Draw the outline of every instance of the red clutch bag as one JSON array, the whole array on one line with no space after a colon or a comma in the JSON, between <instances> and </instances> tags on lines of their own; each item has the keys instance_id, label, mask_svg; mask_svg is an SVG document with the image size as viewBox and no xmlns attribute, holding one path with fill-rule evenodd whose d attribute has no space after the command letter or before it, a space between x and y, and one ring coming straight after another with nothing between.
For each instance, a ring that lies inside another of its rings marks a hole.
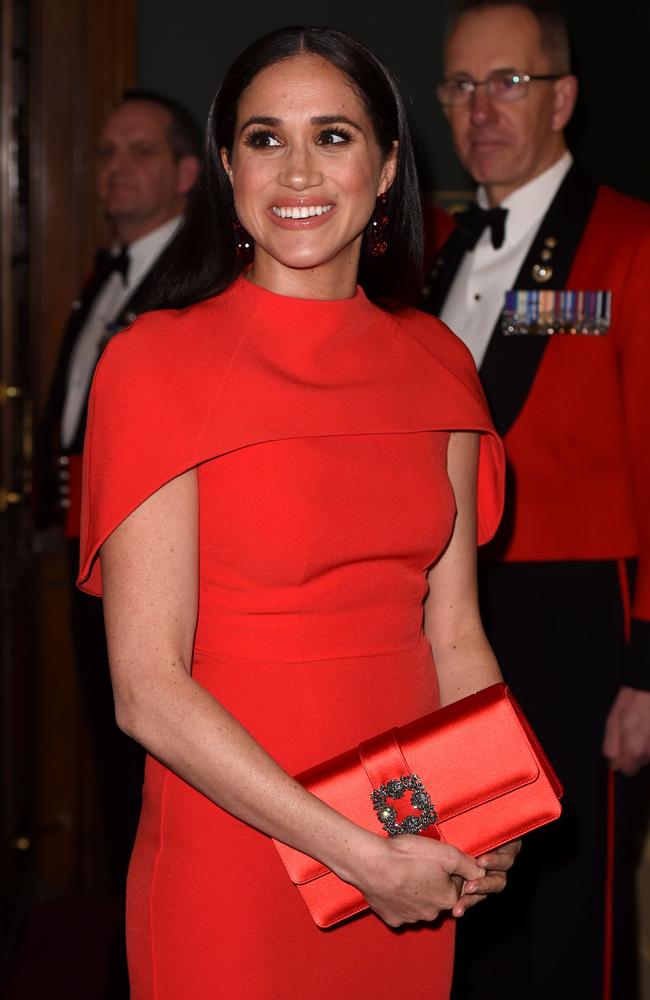
<instances>
[{"instance_id":1,"label":"red clutch bag","mask_svg":"<svg viewBox=\"0 0 650 1000\"><path fill-rule=\"evenodd\" d=\"M296 776L300 783L323 801L368 831L394 836L404 833L421 834L452 844L472 856L478 856L559 817L562 787L519 705L505 684L498 683L400 728L393 729ZM315 859L274 840L280 856L318 926L328 928L369 907L362 894Z\"/></svg>"}]
</instances>

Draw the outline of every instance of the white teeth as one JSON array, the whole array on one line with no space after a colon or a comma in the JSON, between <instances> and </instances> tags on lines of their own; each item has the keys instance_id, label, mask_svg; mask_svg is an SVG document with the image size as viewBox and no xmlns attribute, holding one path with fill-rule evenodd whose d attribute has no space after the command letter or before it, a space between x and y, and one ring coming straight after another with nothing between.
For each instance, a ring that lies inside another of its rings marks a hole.
<instances>
[{"instance_id":1,"label":"white teeth","mask_svg":"<svg viewBox=\"0 0 650 1000\"><path fill-rule=\"evenodd\" d=\"M333 206L331 203L324 205L318 205L295 207L286 206L278 207L273 205L272 210L275 215L281 218L300 219L304 219L325 214L331 210Z\"/></svg>"}]
</instances>

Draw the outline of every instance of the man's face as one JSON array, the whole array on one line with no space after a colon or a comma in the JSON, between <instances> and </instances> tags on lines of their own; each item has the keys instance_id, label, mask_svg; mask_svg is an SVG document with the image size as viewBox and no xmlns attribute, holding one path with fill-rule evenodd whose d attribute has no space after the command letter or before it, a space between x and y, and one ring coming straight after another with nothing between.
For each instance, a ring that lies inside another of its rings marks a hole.
<instances>
[{"instance_id":1,"label":"man's face","mask_svg":"<svg viewBox=\"0 0 650 1000\"><path fill-rule=\"evenodd\" d=\"M187 158L175 160L168 139L171 116L165 109L151 102L133 100L118 106L107 118L100 135L97 150L97 191L100 202L107 216L117 230L122 232L129 241L149 232L179 213L182 209L184 195L188 189L185 166Z\"/></svg>"},{"instance_id":2,"label":"man's face","mask_svg":"<svg viewBox=\"0 0 650 1000\"><path fill-rule=\"evenodd\" d=\"M457 153L463 165L476 181L485 185L493 203L499 201L552 165L565 148L562 131L571 114L575 97L575 81L573 77L565 77L557 81L530 81L527 97L513 102L494 101L486 92L485 86L477 87L467 104L445 108ZM453 30L444 52L444 78L464 75L476 81L484 81L491 71L508 68L532 75L544 75L553 73L548 54L542 49L537 21L529 11L519 6L497 6L469 12L462 16Z\"/></svg>"}]
</instances>

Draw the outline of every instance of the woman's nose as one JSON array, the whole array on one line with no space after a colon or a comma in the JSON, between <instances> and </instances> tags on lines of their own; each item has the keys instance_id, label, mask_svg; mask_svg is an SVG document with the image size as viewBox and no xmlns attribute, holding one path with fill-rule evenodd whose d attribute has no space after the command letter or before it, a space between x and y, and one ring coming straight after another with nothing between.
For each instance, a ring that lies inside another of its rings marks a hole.
<instances>
[{"instance_id":1,"label":"woman's nose","mask_svg":"<svg viewBox=\"0 0 650 1000\"><path fill-rule=\"evenodd\" d=\"M289 149L283 163L280 178L281 183L296 190L300 190L319 185L323 180L323 173L317 161L317 152L312 150L305 146L300 145Z\"/></svg>"}]
</instances>

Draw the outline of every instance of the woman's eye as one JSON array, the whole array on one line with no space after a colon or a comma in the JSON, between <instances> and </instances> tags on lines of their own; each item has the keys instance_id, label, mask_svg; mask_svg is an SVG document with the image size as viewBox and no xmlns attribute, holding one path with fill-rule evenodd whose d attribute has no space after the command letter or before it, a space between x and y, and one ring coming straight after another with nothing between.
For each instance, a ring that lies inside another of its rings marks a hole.
<instances>
[{"instance_id":1,"label":"woman's eye","mask_svg":"<svg viewBox=\"0 0 650 1000\"><path fill-rule=\"evenodd\" d=\"M335 129L328 129L320 132L316 142L322 145L336 145L349 142L352 138L352 133L346 129L342 128L337 128Z\"/></svg>"},{"instance_id":2,"label":"woman's eye","mask_svg":"<svg viewBox=\"0 0 650 1000\"><path fill-rule=\"evenodd\" d=\"M245 139L245 144L255 148L269 148L278 147L280 143L276 136L269 132L264 130L257 130L248 134Z\"/></svg>"}]
</instances>

